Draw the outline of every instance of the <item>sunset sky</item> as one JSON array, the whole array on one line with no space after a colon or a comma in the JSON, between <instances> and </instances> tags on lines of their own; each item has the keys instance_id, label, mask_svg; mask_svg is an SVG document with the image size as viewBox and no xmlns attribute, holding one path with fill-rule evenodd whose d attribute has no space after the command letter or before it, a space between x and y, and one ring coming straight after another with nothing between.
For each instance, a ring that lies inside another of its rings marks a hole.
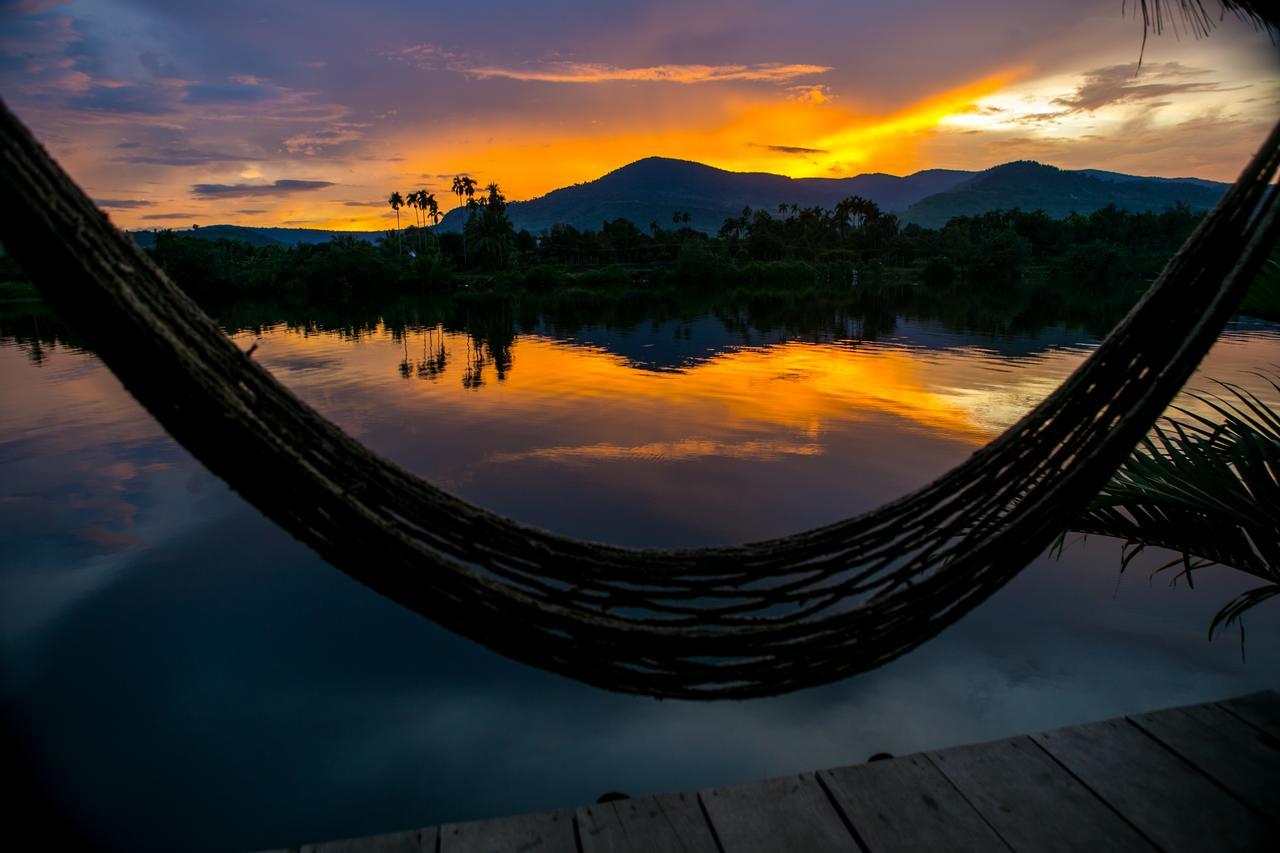
<instances>
[{"instance_id":1,"label":"sunset sky","mask_svg":"<svg viewBox=\"0 0 1280 853\"><path fill-rule=\"evenodd\" d=\"M1122 15L1120 0L1046 0L1042 2L914 0L875 4L849 0L628 2L396 0L179 3L172 0L0 0L0 92L118 224L129 227L184 227L222 223L356 229L388 227L387 193L427 188L452 207L449 182L455 172L499 182L512 199L529 198L651 155L685 158L732 170L829 177L875 171L904 174L930 167L978 169L1025 157L1065 167L1230 180L1277 115L1280 102L1280 53L1266 36L1230 19L1207 40L1167 35L1150 40L1140 72L1141 20Z\"/></svg>"}]
</instances>

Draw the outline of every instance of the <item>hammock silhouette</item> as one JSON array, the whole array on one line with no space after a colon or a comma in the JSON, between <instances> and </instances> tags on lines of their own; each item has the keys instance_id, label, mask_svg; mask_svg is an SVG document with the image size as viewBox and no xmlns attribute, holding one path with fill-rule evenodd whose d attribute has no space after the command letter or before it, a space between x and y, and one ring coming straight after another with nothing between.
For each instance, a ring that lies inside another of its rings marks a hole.
<instances>
[{"instance_id":1,"label":"hammock silhouette","mask_svg":"<svg viewBox=\"0 0 1280 853\"><path fill-rule=\"evenodd\" d=\"M1001 436L928 486L864 515L795 535L738 546L667 550L628 549L566 538L530 527L464 502L375 454L302 402L244 353L86 197L3 104L0 180L4 195L0 242L17 257L48 301L172 436L254 506L342 571L405 607L508 657L608 689L654 696L699 699L768 696L835 681L881 665L933 637L996 591L1046 548L1095 494L1172 400L1219 334L1278 237L1277 195L1269 186L1280 165L1280 125L1272 132L1241 176L1173 258L1135 308L1063 385Z\"/></svg>"}]
</instances>

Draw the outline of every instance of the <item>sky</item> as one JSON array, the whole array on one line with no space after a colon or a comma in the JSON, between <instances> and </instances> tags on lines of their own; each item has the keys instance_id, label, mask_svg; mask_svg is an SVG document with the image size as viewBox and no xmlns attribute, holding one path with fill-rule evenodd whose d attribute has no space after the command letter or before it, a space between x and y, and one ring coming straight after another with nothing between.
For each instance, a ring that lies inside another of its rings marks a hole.
<instances>
[{"instance_id":1,"label":"sky","mask_svg":"<svg viewBox=\"0 0 1280 853\"><path fill-rule=\"evenodd\" d=\"M1280 51L1265 35L1229 18L1206 40L1167 32L1148 41L1139 67L1143 25L1119 1L906 0L872 4L856 0L579 2L368 0L359 3L312 0L181 2L174 0L0 0L0 93L89 194L124 228L186 227L219 223L364 230L390 227L389 192L428 189L449 209L453 174L499 183L511 199L531 198L653 155L693 160L736 171L765 171L797 177L843 177L871 171L903 175L927 168L981 169L1017 159L1151 175L1231 180L1274 121L1280 104Z\"/></svg>"}]
</instances>

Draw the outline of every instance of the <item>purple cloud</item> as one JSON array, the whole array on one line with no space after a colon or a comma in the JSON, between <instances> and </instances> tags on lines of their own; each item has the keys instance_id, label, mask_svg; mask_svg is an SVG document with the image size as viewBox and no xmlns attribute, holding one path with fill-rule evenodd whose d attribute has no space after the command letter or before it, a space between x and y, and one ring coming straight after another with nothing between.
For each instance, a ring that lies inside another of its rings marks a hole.
<instances>
[{"instance_id":1,"label":"purple cloud","mask_svg":"<svg viewBox=\"0 0 1280 853\"><path fill-rule=\"evenodd\" d=\"M96 205L103 208L120 209L133 209L154 206L155 202L147 200L129 199L94 199Z\"/></svg>"},{"instance_id":2,"label":"purple cloud","mask_svg":"<svg viewBox=\"0 0 1280 853\"><path fill-rule=\"evenodd\" d=\"M282 179L269 184L197 184L192 187L192 193L197 196L226 198L231 197L248 197L278 195L321 189L336 185L332 182L325 181Z\"/></svg>"}]
</instances>

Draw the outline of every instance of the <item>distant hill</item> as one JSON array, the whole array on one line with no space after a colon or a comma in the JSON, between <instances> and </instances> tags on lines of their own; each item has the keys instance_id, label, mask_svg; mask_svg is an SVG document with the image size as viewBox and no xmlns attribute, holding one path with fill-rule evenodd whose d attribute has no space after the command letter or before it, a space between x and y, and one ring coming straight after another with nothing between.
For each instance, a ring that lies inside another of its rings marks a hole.
<instances>
[{"instance_id":1,"label":"distant hill","mask_svg":"<svg viewBox=\"0 0 1280 853\"><path fill-rule=\"evenodd\" d=\"M1042 210L1059 219L1073 212L1086 214L1110 204L1129 210L1162 210L1180 202L1198 211L1211 208L1229 185L1195 178L1151 178L1097 170L1068 171L1030 161L1008 163L980 172L934 169L900 177L875 172L846 178L793 178L765 173L736 173L689 161L651 157L630 164L592 181L558 189L532 200L512 202L507 211L516 228L537 234L560 222L595 231L606 221L624 217L646 230L651 222L670 228L674 212L690 213L690 228L716 233L726 218L739 215L744 206L776 213L780 204L829 207L852 195L862 196L899 215L903 222L938 228L953 216L977 214L996 209ZM257 245L290 245L324 242L341 235L374 242L386 235L384 231L358 232L215 225L184 232L196 237L240 239ZM460 231L465 221L465 210L450 210L438 227L443 231ZM143 248L154 244L154 231L135 231L132 236Z\"/></svg>"},{"instance_id":2,"label":"distant hill","mask_svg":"<svg viewBox=\"0 0 1280 853\"><path fill-rule=\"evenodd\" d=\"M1168 179L1139 177L1095 170L1069 171L1031 161L1019 161L998 166L980 173L951 189L917 201L901 215L902 221L936 229L955 216L980 214L991 210L1017 208L1027 211L1043 210L1052 217L1061 218L1075 212L1087 214L1111 204L1132 211L1160 211L1181 202L1194 210L1206 210L1213 207L1229 185L1191 178Z\"/></svg>"},{"instance_id":3,"label":"distant hill","mask_svg":"<svg viewBox=\"0 0 1280 853\"><path fill-rule=\"evenodd\" d=\"M256 246L278 245L287 246L328 242L338 235L373 242L385 236L385 231L368 232L332 231L297 228L283 228L228 225L213 225L182 232L189 235L213 240L228 239L246 242ZM135 242L142 248L146 249L154 245L156 231L143 230L130 232Z\"/></svg>"},{"instance_id":4,"label":"distant hill","mask_svg":"<svg viewBox=\"0 0 1280 853\"><path fill-rule=\"evenodd\" d=\"M971 178L974 173L951 170L927 170L905 177L874 173L845 178L793 178L765 173L736 173L685 160L651 157L632 163L589 182L562 188L528 201L510 203L508 213L515 226L537 233L561 222L582 229L598 229L603 221L623 217L645 230L652 221L670 228L674 212L690 213L690 228L716 233L727 217L739 215L743 207L762 208L776 214L779 203L829 207L854 194L873 200L884 209L897 212L926 197L950 189ZM439 227L446 231L459 231L465 221L465 211L453 210L444 219Z\"/></svg>"}]
</instances>

